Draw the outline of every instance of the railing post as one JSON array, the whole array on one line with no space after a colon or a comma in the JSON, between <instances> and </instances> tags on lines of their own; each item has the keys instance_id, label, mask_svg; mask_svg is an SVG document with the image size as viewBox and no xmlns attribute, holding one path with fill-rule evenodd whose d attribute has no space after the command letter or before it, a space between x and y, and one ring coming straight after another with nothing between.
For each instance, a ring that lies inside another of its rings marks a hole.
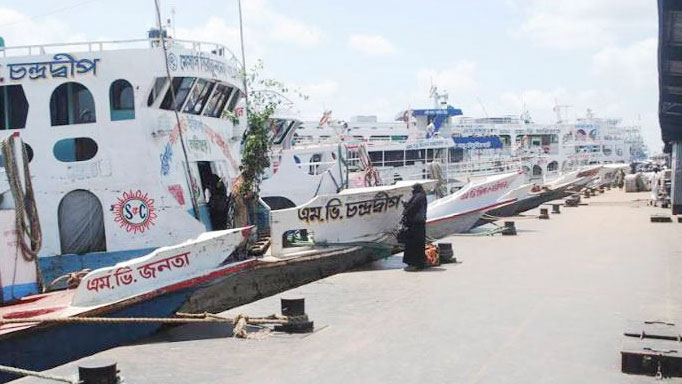
<instances>
[{"instance_id":1,"label":"railing post","mask_svg":"<svg viewBox=\"0 0 682 384\"><path fill-rule=\"evenodd\" d=\"M672 177L671 195L672 213L676 215L678 214L682 214L682 141L672 143L672 172L671 179Z\"/></svg>"}]
</instances>

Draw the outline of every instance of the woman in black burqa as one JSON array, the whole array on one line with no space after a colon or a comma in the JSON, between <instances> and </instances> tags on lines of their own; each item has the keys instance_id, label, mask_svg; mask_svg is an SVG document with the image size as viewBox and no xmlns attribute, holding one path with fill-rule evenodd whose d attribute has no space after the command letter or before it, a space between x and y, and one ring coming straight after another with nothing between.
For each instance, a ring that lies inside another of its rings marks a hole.
<instances>
[{"instance_id":1,"label":"woman in black burqa","mask_svg":"<svg viewBox=\"0 0 682 384\"><path fill-rule=\"evenodd\" d=\"M405 246L403 262L409 266L404 269L407 271L415 271L425 268L425 225L427 209L427 201L425 192L421 184L415 184L412 189L412 196L408 202L404 204L403 219L403 223L407 231L405 239Z\"/></svg>"},{"instance_id":2,"label":"woman in black burqa","mask_svg":"<svg viewBox=\"0 0 682 384\"><path fill-rule=\"evenodd\" d=\"M224 182L216 175L212 175L209 187L209 191L210 195L208 203L209 213L212 226L212 230L222 230L227 229L228 220L227 216L229 207L229 200Z\"/></svg>"}]
</instances>

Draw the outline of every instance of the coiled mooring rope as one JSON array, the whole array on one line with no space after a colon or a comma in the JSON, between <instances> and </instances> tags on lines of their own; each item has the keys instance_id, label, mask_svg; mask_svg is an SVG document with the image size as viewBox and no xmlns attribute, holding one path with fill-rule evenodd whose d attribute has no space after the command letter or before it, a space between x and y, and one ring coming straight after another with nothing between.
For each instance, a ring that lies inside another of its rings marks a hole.
<instances>
[{"instance_id":1,"label":"coiled mooring rope","mask_svg":"<svg viewBox=\"0 0 682 384\"><path fill-rule=\"evenodd\" d=\"M42 274L37 261L38 254L42 246L42 234L29 167L29 161L25 144L21 143L22 169L24 181L24 187L22 185L15 152L17 135L11 135L0 142L0 151L5 160L5 168L10 188L15 204L15 228L17 232L17 239L23 258L28 262L34 262L38 284L41 290L44 288ZM29 240L30 245L26 243L26 236Z\"/></svg>"}]
</instances>

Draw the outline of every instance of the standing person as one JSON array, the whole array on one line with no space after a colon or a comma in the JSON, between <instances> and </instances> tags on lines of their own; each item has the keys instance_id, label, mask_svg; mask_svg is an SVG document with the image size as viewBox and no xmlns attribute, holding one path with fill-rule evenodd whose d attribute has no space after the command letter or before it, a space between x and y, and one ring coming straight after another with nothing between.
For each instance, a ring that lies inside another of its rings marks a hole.
<instances>
[{"instance_id":1,"label":"standing person","mask_svg":"<svg viewBox=\"0 0 682 384\"><path fill-rule=\"evenodd\" d=\"M208 204L212 230L222 230L227 229L227 217L229 201L225 184L217 175L213 174L211 182L208 189L209 191L209 197Z\"/></svg>"},{"instance_id":2,"label":"standing person","mask_svg":"<svg viewBox=\"0 0 682 384\"><path fill-rule=\"evenodd\" d=\"M618 173L617 180L617 185L619 189L622 189L624 185L625 175L625 173L623 169L621 168Z\"/></svg>"},{"instance_id":3,"label":"standing person","mask_svg":"<svg viewBox=\"0 0 682 384\"><path fill-rule=\"evenodd\" d=\"M659 168L655 167L653 171L654 173L651 179L651 193L652 205L655 206L657 205L659 191L660 177L659 173Z\"/></svg>"},{"instance_id":4,"label":"standing person","mask_svg":"<svg viewBox=\"0 0 682 384\"><path fill-rule=\"evenodd\" d=\"M425 225L427 209L427 202L425 192L421 184L415 184L412 189L412 195L409 201L404 204L403 218L407 231L403 262L408 265L404 271L417 271L425 268Z\"/></svg>"}]
</instances>

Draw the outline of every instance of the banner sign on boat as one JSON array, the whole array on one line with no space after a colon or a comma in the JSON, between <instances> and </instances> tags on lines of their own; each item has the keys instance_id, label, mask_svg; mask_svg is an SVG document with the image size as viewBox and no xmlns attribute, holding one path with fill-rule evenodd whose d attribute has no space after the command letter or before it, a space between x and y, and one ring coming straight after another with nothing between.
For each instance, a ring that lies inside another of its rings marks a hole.
<instances>
[{"instance_id":1,"label":"banner sign on boat","mask_svg":"<svg viewBox=\"0 0 682 384\"><path fill-rule=\"evenodd\" d=\"M338 198L333 198L329 200L325 206L304 207L298 209L298 219L307 223L313 221L322 222L332 220L340 220L344 218L351 218L356 215L361 216L370 215L374 213L382 213L392 209L398 209L402 195L389 196L386 192L380 192L375 195L373 199L353 202L349 202L345 204L345 212L343 212L344 203Z\"/></svg>"},{"instance_id":2,"label":"banner sign on boat","mask_svg":"<svg viewBox=\"0 0 682 384\"><path fill-rule=\"evenodd\" d=\"M97 63L102 59L97 58L93 59L83 59L79 60L67 53L58 53L53 56L53 61L17 63L7 64L9 71L9 76L11 80L21 80L27 76L31 80L47 78L48 74L52 78L66 78L75 77L76 74L85 74L91 71L95 76Z\"/></svg>"},{"instance_id":3,"label":"banner sign on boat","mask_svg":"<svg viewBox=\"0 0 682 384\"><path fill-rule=\"evenodd\" d=\"M501 180L503 181L498 181L492 184L490 184L473 188L466 192L461 196L461 199L464 200L471 198L475 198L481 196L503 189L505 189L509 186L510 182L507 180Z\"/></svg>"},{"instance_id":4,"label":"banner sign on boat","mask_svg":"<svg viewBox=\"0 0 682 384\"><path fill-rule=\"evenodd\" d=\"M453 137L454 143L455 148L466 150L495 149L499 149L503 148L502 142L498 136L466 136L462 137Z\"/></svg>"},{"instance_id":5,"label":"banner sign on boat","mask_svg":"<svg viewBox=\"0 0 682 384\"><path fill-rule=\"evenodd\" d=\"M209 58L202 52L190 54L176 54L172 52L168 54L168 62L169 68L173 71L181 70L184 71L198 71L209 72L215 77L219 74L226 75L229 71L229 75L236 76L237 73L234 68L221 61Z\"/></svg>"},{"instance_id":6,"label":"banner sign on boat","mask_svg":"<svg viewBox=\"0 0 682 384\"><path fill-rule=\"evenodd\" d=\"M155 261L136 267L134 271L131 267L124 267L118 268L112 273L93 278L87 281L86 290L96 292L106 289L113 289L125 285L129 285L138 281L138 278L143 279L157 279L157 273L162 273L166 270L171 270L185 267L190 265L189 256L190 252L185 252Z\"/></svg>"},{"instance_id":7,"label":"banner sign on boat","mask_svg":"<svg viewBox=\"0 0 682 384\"><path fill-rule=\"evenodd\" d=\"M414 150L436 148L451 147L454 143L449 139L445 138L441 138L437 139L429 139L416 142L407 143L405 149L408 150Z\"/></svg>"},{"instance_id":8,"label":"banner sign on boat","mask_svg":"<svg viewBox=\"0 0 682 384\"><path fill-rule=\"evenodd\" d=\"M115 222L119 223L120 227L125 228L127 232L142 233L146 231L149 227L153 225L157 216L154 204L154 199L149 198L147 193L138 190L135 192L124 192L122 198L118 198L118 202L113 206L114 218Z\"/></svg>"}]
</instances>

